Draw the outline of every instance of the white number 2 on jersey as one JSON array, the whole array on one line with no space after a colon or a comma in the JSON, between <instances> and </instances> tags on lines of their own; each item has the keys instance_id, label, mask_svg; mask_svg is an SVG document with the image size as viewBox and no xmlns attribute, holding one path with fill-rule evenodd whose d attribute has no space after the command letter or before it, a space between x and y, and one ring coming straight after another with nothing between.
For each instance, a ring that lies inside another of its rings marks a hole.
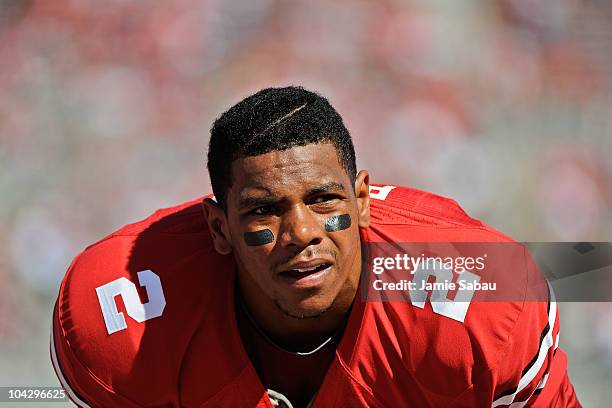
<instances>
[{"instance_id":1,"label":"white number 2 on jersey","mask_svg":"<svg viewBox=\"0 0 612 408\"><path fill-rule=\"evenodd\" d=\"M166 303L159 276L150 270L144 270L137 273L140 285L145 288L148 298L148 302L144 304L141 303L135 284L123 277L96 288L97 294L107 330L109 335L127 328L127 324L124 315L116 309L115 296L120 296L123 300L128 315L135 320L140 323L153 318L161 316L165 307Z\"/></svg>"},{"instance_id":2,"label":"white number 2 on jersey","mask_svg":"<svg viewBox=\"0 0 612 408\"><path fill-rule=\"evenodd\" d=\"M454 300L448 299L448 289L432 289L430 299L433 312L463 323L464 321L475 290L461 289L458 290ZM446 287L452 280L453 276L453 272L450 268L438 267L428 270L420 267L415 270L413 280L417 288L421 288L430 277L434 277L436 282L443 282ZM428 292L422 289L410 290L411 303L415 306L423 309L427 298ZM467 271L465 271L458 276L457 285L461 282L466 283L475 283L480 281L480 276Z\"/></svg>"}]
</instances>

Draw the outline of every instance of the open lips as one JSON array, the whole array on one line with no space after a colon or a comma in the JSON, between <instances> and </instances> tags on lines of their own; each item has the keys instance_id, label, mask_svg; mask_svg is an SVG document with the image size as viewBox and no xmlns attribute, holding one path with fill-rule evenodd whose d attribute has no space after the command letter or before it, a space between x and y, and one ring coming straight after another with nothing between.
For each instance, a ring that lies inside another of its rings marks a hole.
<instances>
[{"instance_id":1,"label":"open lips","mask_svg":"<svg viewBox=\"0 0 612 408\"><path fill-rule=\"evenodd\" d=\"M281 272L281 274L290 276L298 278L319 272L324 270L331 266L331 263L322 263L312 267L304 267L291 269Z\"/></svg>"}]
</instances>

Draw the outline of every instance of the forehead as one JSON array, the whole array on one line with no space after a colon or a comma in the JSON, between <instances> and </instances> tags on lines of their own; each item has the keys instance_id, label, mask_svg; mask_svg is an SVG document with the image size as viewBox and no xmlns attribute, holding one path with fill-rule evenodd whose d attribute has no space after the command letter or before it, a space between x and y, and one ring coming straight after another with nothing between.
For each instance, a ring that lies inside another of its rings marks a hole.
<instances>
[{"instance_id":1,"label":"forehead","mask_svg":"<svg viewBox=\"0 0 612 408\"><path fill-rule=\"evenodd\" d=\"M237 159L232 163L232 185L229 191L232 202L240 195L262 193L285 196L299 192L324 183L334 182L344 185L350 184L349 178L339 161L335 146L329 142L321 144L310 144L303 146L297 146L286 150L269 152L261 155Z\"/></svg>"}]
</instances>

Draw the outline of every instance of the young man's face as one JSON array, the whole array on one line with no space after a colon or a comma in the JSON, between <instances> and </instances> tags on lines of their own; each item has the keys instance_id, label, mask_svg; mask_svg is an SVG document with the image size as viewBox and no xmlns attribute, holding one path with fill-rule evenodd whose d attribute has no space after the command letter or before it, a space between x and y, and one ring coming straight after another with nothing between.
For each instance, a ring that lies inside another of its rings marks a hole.
<instances>
[{"instance_id":1,"label":"young man's face","mask_svg":"<svg viewBox=\"0 0 612 408\"><path fill-rule=\"evenodd\" d=\"M252 298L266 297L287 315L298 318L314 317L322 314L343 297L354 296L359 279L361 260L359 227L367 227L369 219L368 175L365 171L360 172L354 187L339 161L333 144L310 144L289 149L235 160L232 167L232 185L227 194L226 237L239 266L239 280L243 292L249 292Z\"/></svg>"}]
</instances>

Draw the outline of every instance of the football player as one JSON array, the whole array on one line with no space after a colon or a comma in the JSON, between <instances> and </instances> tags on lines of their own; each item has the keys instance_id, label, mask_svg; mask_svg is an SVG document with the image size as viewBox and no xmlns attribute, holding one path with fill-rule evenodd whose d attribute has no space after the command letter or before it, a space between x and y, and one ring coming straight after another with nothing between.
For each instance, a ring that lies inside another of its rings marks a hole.
<instances>
[{"instance_id":1,"label":"football player","mask_svg":"<svg viewBox=\"0 0 612 408\"><path fill-rule=\"evenodd\" d=\"M58 377L73 402L82 407L380 407L522 406L571 407L580 406L566 372L567 358L558 347L559 317L553 295L539 301L473 302L460 313L434 307L432 302L370 301L359 294L368 281L362 272L368 243L421 242L511 242L509 238L467 215L453 200L401 186L370 185L368 171L357 172L353 144L342 119L326 99L301 87L264 89L233 106L213 123L208 155L208 167L214 194L156 212L142 221L124 227L91 246L75 258L62 283L53 315L51 358ZM527 273L507 268L520 290L527 291Z\"/></svg>"}]
</instances>

